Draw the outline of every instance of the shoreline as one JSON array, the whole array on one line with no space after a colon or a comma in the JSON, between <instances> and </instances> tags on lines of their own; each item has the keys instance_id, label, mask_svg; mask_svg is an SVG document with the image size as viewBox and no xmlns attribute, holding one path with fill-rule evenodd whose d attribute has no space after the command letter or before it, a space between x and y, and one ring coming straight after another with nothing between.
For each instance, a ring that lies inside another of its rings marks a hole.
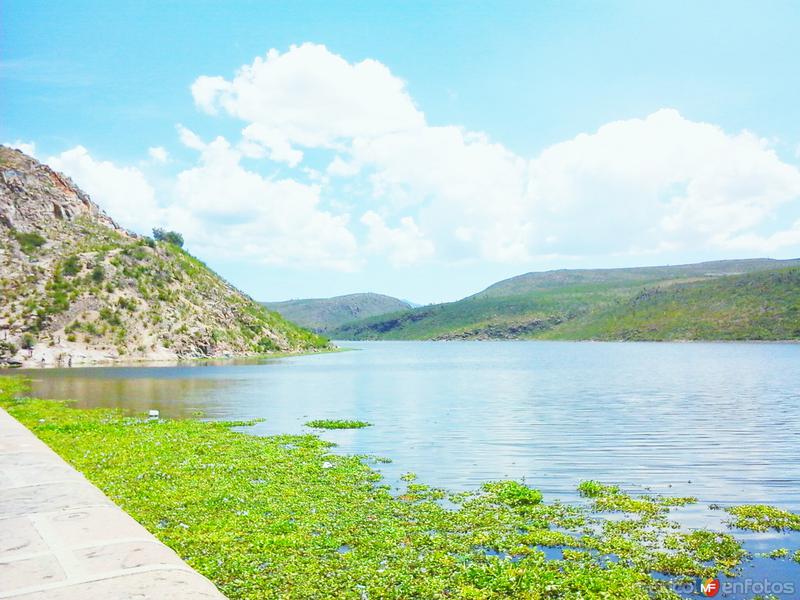
<instances>
[{"instance_id":1,"label":"shoreline","mask_svg":"<svg viewBox=\"0 0 800 600\"><path fill-rule=\"evenodd\" d=\"M347 351L350 349L335 347L324 349L312 349L293 352L288 351L259 354L205 357L165 358L161 359L148 357L147 358L119 360L110 359L106 360L95 360L83 362L74 362L71 366L55 363L32 360L23 361L19 364L11 366L7 364L0 363L0 374L7 372L11 374L20 370L97 368L126 367L148 367L201 366L205 364L212 364L221 366L238 363L247 364L251 363L256 364L260 361L298 356L309 356Z\"/></svg>"},{"instance_id":2,"label":"shoreline","mask_svg":"<svg viewBox=\"0 0 800 600\"><path fill-rule=\"evenodd\" d=\"M358 349L335 346L327 349L312 349L293 352L286 351L270 353L257 354L176 358L171 356L160 359L151 357L117 359L96 359L83 362L74 362L71 366L50 362L43 363L39 360L29 360L0 362L0 374L16 372L22 370L87 368L166 367L211 364L218 366L233 364L256 364L265 360L353 351ZM527 342L550 343L616 344L716 344L781 345L800 345L800 339L776 340L767 340L745 339L740 340L690 339L636 340L566 339L522 338L488 338L484 339L348 339L331 340L333 342L355 343L366 342L373 343L377 342L440 343L501 343L505 342L522 343Z\"/></svg>"}]
</instances>

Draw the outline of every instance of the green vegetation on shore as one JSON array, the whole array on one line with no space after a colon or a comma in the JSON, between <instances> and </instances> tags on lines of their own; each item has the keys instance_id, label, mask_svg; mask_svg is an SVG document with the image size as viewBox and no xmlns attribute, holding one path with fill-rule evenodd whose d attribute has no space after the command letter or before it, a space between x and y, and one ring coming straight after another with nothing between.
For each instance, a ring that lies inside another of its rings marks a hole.
<instances>
[{"instance_id":1,"label":"green vegetation on shore","mask_svg":"<svg viewBox=\"0 0 800 600\"><path fill-rule=\"evenodd\" d=\"M666 267L596 270L569 270L532 273L500 282L477 294L456 302L426 306L348 323L331 332L331 336L338 339L533 339L594 340L800 340L800 261L781 261L754 259Z\"/></svg>"},{"instance_id":2,"label":"green vegetation on shore","mask_svg":"<svg viewBox=\"0 0 800 600\"><path fill-rule=\"evenodd\" d=\"M536 490L515 481L488 482L478 491L454 494L415 482L410 475L401 496L395 496L361 457L330 454L331 444L311 435L258 437L232 431L230 423L134 418L109 409L81 410L56 401L17 399L23 388L22 381L0 377L0 403L153 533L233 599L294 598L492 598L678 599L672 585L691 578L738 572L749 557L731 534L682 529L668 517L674 507L694 500L630 495L615 487L586 481L579 488L592 501L587 507L548 501ZM609 510L618 512L611 520L603 515Z\"/></svg>"}]
</instances>

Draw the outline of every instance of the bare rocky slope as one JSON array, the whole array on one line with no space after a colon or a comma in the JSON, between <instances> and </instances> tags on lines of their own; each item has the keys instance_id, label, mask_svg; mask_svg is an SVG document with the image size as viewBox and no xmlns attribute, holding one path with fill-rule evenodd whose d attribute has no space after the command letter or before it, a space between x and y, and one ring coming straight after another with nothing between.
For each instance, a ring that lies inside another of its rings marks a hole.
<instances>
[{"instance_id":1,"label":"bare rocky slope","mask_svg":"<svg viewBox=\"0 0 800 600\"><path fill-rule=\"evenodd\" d=\"M18 151L0 145L0 362L51 365L123 361L170 360L194 357L221 357L324 349L329 341L289 322L247 297L177 245L132 234L120 227L66 177Z\"/></svg>"}]
</instances>

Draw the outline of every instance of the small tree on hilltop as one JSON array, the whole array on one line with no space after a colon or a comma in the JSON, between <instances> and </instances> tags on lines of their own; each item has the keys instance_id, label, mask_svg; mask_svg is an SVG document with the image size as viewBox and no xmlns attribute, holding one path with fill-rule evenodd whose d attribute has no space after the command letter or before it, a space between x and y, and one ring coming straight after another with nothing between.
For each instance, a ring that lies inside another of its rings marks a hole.
<instances>
[{"instance_id":1,"label":"small tree on hilltop","mask_svg":"<svg viewBox=\"0 0 800 600\"><path fill-rule=\"evenodd\" d=\"M184 241L183 237L180 233L173 231L167 231L162 228L153 228L153 238L157 241L163 241L179 247L183 247Z\"/></svg>"}]
</instances>

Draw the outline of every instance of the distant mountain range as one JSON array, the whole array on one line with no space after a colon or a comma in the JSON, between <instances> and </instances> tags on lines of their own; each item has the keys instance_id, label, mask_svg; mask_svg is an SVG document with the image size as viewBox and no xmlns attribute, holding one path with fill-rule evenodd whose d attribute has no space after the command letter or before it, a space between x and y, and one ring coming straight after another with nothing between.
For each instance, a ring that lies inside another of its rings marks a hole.
<instances>
[{"instance_id":1,"label":"distant mountain range","mask_svg":"<svg viewBox=\"0 0 800 600\"><path fill-rule=\"evenodd\" d=\"M528 273L499 282L474 295L455 302L413 308L351 322L326 332L336 339L524 339L528 338L606 340L777 340L800 339L800 260L747 259L719 261L684 265L613 269L567 270Z\"/></svg>"},{"instance_id":2,"label":"distant mountain range","mask_svg":"<svg viewBox=\"0 0 800 600\"><path fill-rule=\"evenodd\" d=\"M287 319L303 327L311 329L319 333L326 333L354 320L372 317L409 309L413 306L409 303L389 296L373 293L358 293L348 295L319 299L299 299L280 302L267 302L261 303L268 309L277 312Z\"/></svg>"}]
</instances>

